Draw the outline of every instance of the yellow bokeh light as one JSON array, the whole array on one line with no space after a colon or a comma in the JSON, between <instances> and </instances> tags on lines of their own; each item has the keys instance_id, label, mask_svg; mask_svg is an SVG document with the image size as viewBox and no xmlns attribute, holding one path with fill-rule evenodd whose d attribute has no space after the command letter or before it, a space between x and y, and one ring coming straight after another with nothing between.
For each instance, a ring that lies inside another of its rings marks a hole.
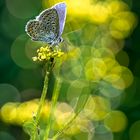
<instances>
[{"instance_id":1,"label":"yellow bokeh light","mask_svg":"<svg viewBox=\"0 0 140 140\"><path fill-rule=\"evenodd\" d=\"M111 108L109 100L106 99L106 98L99 96L94 96L90 98L89 99L85 107L85 112L89 113L87 114L90 119L97 121L103 120L107 114L109 111L110 113ZM92 109L91 107L92 105Z\"/></svg>"},{"instance_id":2,"label":"yellow bokeh light","mask_svg":"<svg viewBox=\"0 0 140 140\"><path fill-rule=\"evenodd\" d=\"M139 120L135 122L134 122L131 127L129 132L130 140L139 140L140 136L140 120Z\"/></svg>"},{"instance_id":3,"label":"yellow bokeh light","mask_svg":"<svg viewBox=\"0 0 140 140\"><path fill-rule=\"evenodd\" d=\"M81 50L77 47L70 46L68 47L72 49L68 51L70 52L66 52L63 58L65 60L74 59L78 59L79 58L81 54Z\"/></svg>"},{"instance_id":4,"label":"yellow bokeh light","mask_svg":"<svg viewBox=\"0 0 140 140\"><path fill-rule=\"evenodd\" d=\"M80 80L75 80L71 82L70 81L70 85L67 90L67 100L69 101L76 100L74 99L79 97L77 96L81 96L80 95L83 91L83 89L84 91L86 87L87 89L89 85L87 85L89 84L84 81ZM87 94L89 93L84 93Z\"/></svg>"},{"instance_id":5,"label":"yellow bokeh light","mask_svg":"<svg viewBox=\"0 0 140 140\"><path fill-rule=\"evenodd\" d=\"M106 65L107 69L106 71L107 71L105 76L102 78L106 81L109 82L116 88L120 89L124 89L128 87L132 84L133 80L133 76L132 73L127 67L121 66L119 64L115 59L107 58L105 58L104 61Z\"/></svg>"},{"instance_id":6,"label":"yellow bokeh light","mask_svg":"<svg viewBox=\"0 0 140 140\"><path fill-rule=\"evenodd\" d=\"M64 123L68 121L74 114L74 112L72 108L72 107L65 103L59 103L57 106L56 110L54 114L54 115L56 119L56 123L57 121L58 126L62 127Z\"/></svg>"},{"instance_id":7,"label":"yellow bokeh light","mask_svg":"<svg viewBox=\"0 0 140 140\"><path fill-rule=\"evenodd\" d=\"M85 115L88 117L92 116L93 113L94 115L95 106L95 102L93 97L91 96L90 95L87 101L83 111L84 111Z\"/></svg>"},{"instance_id":8,"label":"yellow bokeh light","mask_svg":"<svg viewBox=\"0 0 140 140\"><path fill-rule=\"evenodd\" d=\"M129 8L127 4L120 0L116 0L114 1L112 0L108 2L108 7L110 11L110 13L113 17L114 15L115 14L121 11L125 11L129 10Z\"/></svg>"},{"instance_id":9,"label":"yellow bokeh light","mask_svg":"<svg viewBox=\"0 0 140 140\"><path fill-rule=\"evenodd\" d=\"M108 82L113 83L120 79L120 75L114 74L116 73L112 73L107 75L104 77L104 80Z\"/></svg>"},{"instance_id":10,"label":"yellow bokeh light","mask_svg":"<svg viewBox=\"0 0 140 140\"><path fill-rule=\"evenodd\" d=\"M116 73L112 73L107 75L103 78L103 79L108 82L112 85L114 86L112 87L116 87L114 88L122 90L126 88L125 86L125 82L124 81L121 77L122 76Z\"/></svg>"},{"instance_id":11,"label":"yellow bokeh light","mask_svg":"<svg viewBox=\"0 0 140 140\"><path fill-rule=\"evenodd\" d=\"M123 78L121 76L121 67L115 59L105 58L107 59L104 59L105 62L107 66L107 72L105 76L104 75L103 79L113 85L115 88L120 89L124 89L125 88L125 84Z\"/></svg>"},{"instance_id":12,"label":"yellow bokeh light","mask_svg":"<svg viewBox=\"0 0 140 140\"><path fill-rule=\"evenodd\" d=\"M105 58L112 58L113 59L115 57L112 51L111 52L108 48L102 47L97 49L93 48L91 49L93 57L94 56L95 57L104 59Z\"/></svg>"},{"instance_id":13,"label":"yellow bokeh light","mask_svg":"<svg viewBox=\"0 0 140 140\"><path fill-rule=\"evenodd\" d=\"M38 108L38 100L33 100L31 101L30 101L20 104L17 109L17 119L16 120L18 124L22 124L28 121L32 120L33 116L37 114L36 113Z\"/></svg>"},{"instance_id":14,"label":"yellow bokeh light","mask_svg":"<svg viewBox=\"0 0 140 140\"><path fill-rule=\"evenodd\" d=\"M107 22L107 21L109 17L109 12L110 12L106 4L104 3L96 3L92 4L91 1L92 0L74 0L68 1L70 0L65 0L66 4L67 2L68 15L75 17L78 17L80 20L80 18L89 20L98 24L101 24ZM52 6L52 5L57 3L58 2L65 2L60 0L55 0L51 2L51 5L47 0L43 0L43 6L44 8L48 8L48 6Z\"/></svg>"},{"instance_id":15,"label":"yellow bokeh light","mask_svg":"<svg viewBox=\"0 0 140 140\"><path fill-rule=\"evenodd\" d=\"M104 120L104 124L109 128L110 128L112 132L120 132L124 130L125 130L125 129L127 125L127 118L125 114L123 112L119 111L111 111L113 112L109 112L105 118Z\"/></svg>"},{"instance_id":16,"label":"yellow bokeh light","mask_svg":"<svg viewBox=\"0 0 140 140\"><path fill-rule=\"evenodd\" d=\"M3 121L10 124L22 125L27 122L32 120L34 116L35 116L39 105L39 101L38 99L34 99L34 100L27 101L22 103L16 103L16 102L14 103L10 102L12 103L7 103L1 108L0 112L2 121ZM43 107L41 111L41 117L42 121L44 121L46 123L50 110L50 102L46 101L46 103Z\"/></svg>"},{"instance_id":17,"label":"yellow bokeh light","mask_svg":"<svg viewBox=\"0 0 140 140\"><path fill-rule=\"evenodd\" d=\"M52 0L54 1L43 0L43 7L46 8L49 6L51 6L59 2L66 2L67 4L68 14L74 13L75 16L79 16L80 13L80 16L87 16L88 15L88 11L87 11L90 6L90 0L83 0L81 3L81 0L75 0L77 1L73 0L69 1L71 0L64 0L66 1L60 0Z\"/></svg>"},{"instance_id":18,"label":"yellow bokeh light","mask_svg":"<svg viewBox=\"0 0 140 140\"><path fill-rule=\"evenodd\" d=\"M113 58L107 57L103 59L104 62L106 66L107 71L106 69L106 73L110 73L110 70L112 74L112 71L116 73L119 73L120 71L120 69L118 69L119 65L118 62Z\"/></svg>"},{"instance_id":19,"label":"yellow bokeh light","mask_svg":"<svg viewBox=\"0 0 140 140\"><path fill-rule=\"evenodd\" d=\"M13 124L17 122L16 118L17 120L17 108L19 104L20 103L6 103L1 109L1 118L4 122L8 123L12 123Z\"/></svg>"},{"instance_id":20,"label":"yellow bokeh light","mask_svg":"<svg viewBox=\"0 0 140 140\"><path fill-rule=\"evenodd\" d=\"M64 124L65 124L75 115L74 111L72 107L65 103L59 103L56 108L56 112L55 110L54 115L56 122L55 127L56 129L60 129L63 128ZM78 133L79 132L79 128L78 127L74 127L72 126L64 132L66 133L65 134L71 135L72 134Z\"/></svg>"},{"instance_id":21,"label":"yellow bokeh light","mask_svg":"<svg viewBox=\"0 0 140 140\"><path fill-rule=\"evenodd\" d=\"M122 66L121 69L121 76L124 81L125 85L125 88L129 87L132 83L134 78L132 72L126 67Z\"/></svg>"},{"instance_id":22,"label":"yellow bokeh light","mask_svg":"<svg viewBox=\"0 0 140 140\"><path fill-rule=\"evenodd\" d=\"M111 24L110 28L110 32L113 37L117 39L122 39L128 36L130 31L130 27L131 28L129 23L130 22L124 19L116 19L118 20L113 20L113 22Z\"/></svg>"},{"instance_id":23,"label":"yellow bokeh light","mask_svg":"<svg viewBox=\"0 0 140 140\"><path fill-rule=\"evenodd\" d=\"M91 17L91 21L95 22L93 23L102 24L108 22L109 18L110 11L109 10L106 4L104 3L98 2L100 3L93 4L91 10L90 11L90 15L89 16Z\"/></svg>"},{"instance_id":24,"label":"yellow bokeh light","mask_svg":"<svg viewBox=\"0 0 140 140\"><path fill-rule=\"evenodd\" d=\"M121 12L117 14L116 14L112 21L110 25L110 32L113 37L117 39L122 39L128 36L133 28L136 26L136 19L135 15L130 12Z\"/></svg>"},{"instance_id":25,"label":"yellow bokeh light","mask_svg":"<svg viewBox=\"0 0 140 140\"><path fill-rule=\"evenodd\" d=\"M41 116L44 121L46 121L46 120L48 117L49 116L51 103L47 101L46 102L43 107L41 112Z\"/></svg>"},{"instance_id":26,"label":"yellow bokeh light","mask_svg":"<svg viewBox=\"0 0 140 140\"><path fill-rule=\"evenodd\" d=\"M105 72L106 74L106 69L107 69L105 64L103 60L98 58L93 58L89 59L85 66L85 73L87 80L97 81L101 79L103 76L104 78Z\"/></svg>"},{"instance_id":27,"label":"yellow bokeh light","mask_svg":"<svg viewBox=\"0 0 140 140\"><path fill-rule=\"evenodd\" d=\"M116 41L113 37L112 39L111 35L107 34L107 35L102 37L101 40L101 44L104 48L108 48L114 55L118 53L124 46L124 41L122 40L118 40Z\"/></svg>"},{"instance_id":28,"label":"yellow bokeh light","mask_svg":"<svg viewBox=\"0 0 140 140\"><path fill-rule=\"evenodd\" d=\"M66 132L65 130L65 134L70 135L74 135L80 132L86 132L91 131L88 129L93 129L93 128L90 124L90 120L87 119L87 118L80 114L78 117L77 115L77 117L71 124L71 125L67 130Z\"/></svg>"}]
</instances>

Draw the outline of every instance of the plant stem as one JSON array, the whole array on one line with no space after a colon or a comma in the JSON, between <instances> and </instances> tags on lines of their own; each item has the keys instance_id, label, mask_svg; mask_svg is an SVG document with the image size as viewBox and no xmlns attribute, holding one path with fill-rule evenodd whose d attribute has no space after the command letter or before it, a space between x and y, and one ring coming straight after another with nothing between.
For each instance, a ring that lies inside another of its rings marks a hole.
<instances>
[{"instance_id":1,"label":"plant stem","mask_svg":"<svg viewBox=\"0 0 140 140\"><path fill-rule=\"evenodd\" d=\"M71 123L75 120L78 115L79 115L80 111L76 113L64 126L52 139L52 140L56 140L59 136L60 138L60 135L64 133L64 131L68 129L69 128Z\"/></svg>"},{"instance_id":2,"label":"plant stem","mask_svg":"<svg viewBox=\"0 0 140 140\"><path fill-rule=\"evenodd\" d=\"M52 98L52 101L50 113L48 119L47 127L46 128L44 138L43 140L48 140L50 131L51 129L52 123L54 112L58 98L60 92L61 84L61 80L62 79L58 78L55 84L54 90Z\"/></svg>"},{"instance_id":3,"label":"plant stem","mask_svg":"<svg viewBox=\"0 0 140 140\"><path fill-rule=\"evenodd\" d=\"M87 102L88 98L88 95L80 108L75 114L63 127L52 139L53 140L55 140L63 134L65 130L67 130L70 126L72 122L73 124L73 122L77 117L85 106ZM79 102L80 98L80 96L78 100ZM76 109L78 105L79 104L77 104Z\"/></svg>"},{"instance_id":4,"label":"plant stem","mask_svg":"<svg viewBox=\"0 0 140 140\"><path fill-rule=\"evenodd\" d=\"M37 133L37 129L40 117L43 105L44 105L45 101L46 93L47 95L48 83L50 71L46 70L44 82L44 84L41 97L39 105L35 119L35 125L33 129L33 133L31 137L31 140L36 140Z\"/></svg>"}]
</instances>

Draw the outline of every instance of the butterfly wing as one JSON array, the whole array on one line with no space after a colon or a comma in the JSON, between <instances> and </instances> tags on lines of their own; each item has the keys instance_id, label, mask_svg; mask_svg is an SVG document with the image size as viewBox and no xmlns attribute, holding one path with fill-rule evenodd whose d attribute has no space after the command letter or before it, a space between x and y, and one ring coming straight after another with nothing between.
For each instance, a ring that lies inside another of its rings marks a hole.
<instances>
[{"instance_id":1,"label":"butterfly wing","mask_svg":"<svg viewBox=\"0 0 140 140\"><path fill-rule=\"evenodd\" d=\"M39 33L38 32L40 24L39 21L31 20L29 21L28 21L26 25L25 30L27 33L33 40L39 37Z\"/></svg>"},{"instance_id":2,"label":"butterfly wing","mask_svg":"<svg viewBox=\"0 0 140 140\"><path fill-rule=\"evenodd\" d=\"M64 28L66 16L66 4L64 3L59 3L55 5L53 5L55 6L51 8L56 9L57 13L58 13L59 21L59 37L62 35Z\"/></svg>"},{"instance_id":3,"label":"butterfly wing","mask_svg":"<svg viewBox=\"0 0 140 140\"><path fill-rule=\"evenodd\" d=\"M43 41L51 44L53 41L54 40L58 37L59 33L59 18L56 10L54 9L48 9L41 12L39 16L37 16L35 20L31 20L27 23L26 27L26 31L28 35L33 39L31 40L39 41Z\"/></svg>"}]
</instances>

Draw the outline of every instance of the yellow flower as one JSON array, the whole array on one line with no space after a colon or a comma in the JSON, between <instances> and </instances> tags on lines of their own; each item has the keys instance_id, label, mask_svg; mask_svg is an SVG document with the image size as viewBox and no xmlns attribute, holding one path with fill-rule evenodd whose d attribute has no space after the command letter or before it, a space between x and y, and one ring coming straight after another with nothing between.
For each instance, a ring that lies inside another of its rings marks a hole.
<instances>
[{"instance_id":1,"label":"yellow flower","mask_svg":"<svg viewBox=\"0 0 140 140\"><path fill-rule=\"evenodd\" d=\"M37 50L37 56L36 56L32 58L34 62L35 61L47 61L51 59L52 58L59 58L60 57L65 53L61 51L61 49L52 48L54 49L50 48L52 47L44 46L46 47L42 47Z\"/></svg>"}]
</instances>

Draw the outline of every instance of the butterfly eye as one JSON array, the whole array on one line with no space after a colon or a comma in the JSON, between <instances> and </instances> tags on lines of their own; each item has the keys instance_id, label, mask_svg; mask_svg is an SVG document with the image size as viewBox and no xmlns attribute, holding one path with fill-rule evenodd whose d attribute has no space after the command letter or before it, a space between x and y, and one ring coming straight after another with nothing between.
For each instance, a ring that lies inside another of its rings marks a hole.
<instances>
[{"instance_id":1,"label":"butterfly eye","mask_svg":"<svg viewBox=\"0 0 140 140\"><path fill-rule=\"evenodd\" d=\"M62 37L60 37L59 40L60 43L64 41Z\"/></svg>"}]
</instances>

